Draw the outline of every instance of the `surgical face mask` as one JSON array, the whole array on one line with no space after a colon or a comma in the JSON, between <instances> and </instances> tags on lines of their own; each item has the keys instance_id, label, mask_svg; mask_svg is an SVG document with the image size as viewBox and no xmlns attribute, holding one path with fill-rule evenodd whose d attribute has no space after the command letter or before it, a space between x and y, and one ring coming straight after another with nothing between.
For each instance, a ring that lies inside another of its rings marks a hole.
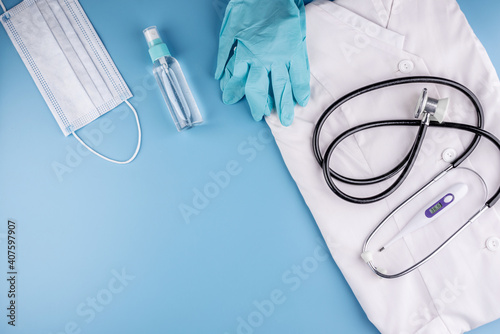
<instances>
[{"instance_id":1,"label":"surgical face mask","mask_svg":"<svg viewBox=\"0 0 500 334\"><path fill-rule=\"evenodd\" d=\"M77 140L93 153L106 160L124 165L134 160L138 153L141 143L141 132L137 112L127 100L133 96L85 13L78 0L25 0L7 12L1 0L0 5L5 12L0 18L1 22L30 73L53 115L65 136L73 134ZM85 144L75 132L124 102L127 103L135 115L139 132L137 148L132 158L126 161L116 161L101 155Z\"/></svg>"}]
</instances>

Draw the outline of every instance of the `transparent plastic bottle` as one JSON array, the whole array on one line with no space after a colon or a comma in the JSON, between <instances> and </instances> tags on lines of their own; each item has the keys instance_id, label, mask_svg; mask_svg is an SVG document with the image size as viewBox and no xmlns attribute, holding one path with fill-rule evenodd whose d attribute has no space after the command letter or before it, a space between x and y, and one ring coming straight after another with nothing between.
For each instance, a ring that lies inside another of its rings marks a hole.
<instances>
[{"instance_id":1,"label":"transparent plastic bottle","mask_svg":"<svg viewBox=\"0 0 500 334\"><path fill-rule=\"evenodd\" d=\"M149 47L149 51L153 64L153 71L163 96L176 126L178 131L188 129L203 122L202 117L179 64L176 59L172 57L166 45L162 40L157 29L154 25L144 30L144 35Z\"/></svg>"}]
</instances>

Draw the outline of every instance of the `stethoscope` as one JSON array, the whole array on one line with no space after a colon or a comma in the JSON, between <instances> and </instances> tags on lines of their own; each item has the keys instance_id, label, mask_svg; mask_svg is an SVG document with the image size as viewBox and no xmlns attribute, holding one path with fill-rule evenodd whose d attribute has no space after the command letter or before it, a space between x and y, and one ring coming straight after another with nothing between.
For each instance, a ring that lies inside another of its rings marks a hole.
<instances>
[{"instance_id":1,"label":"stethoscope","mask_svg":"<svg viewBox=\"0 0 500 334\"><path fill-rule=\"evenodd\" d=\"M416 161L429 127L448 128L474 133L474 136L469 145L450 165L400 204L372 231L364 242L361 256L374 273L383 278L389 279L398 278L415 270L430 260L487 210L495 205L500 198L500 186L492 197L486 200L484 205L457 230L437 248L425 257L408 268L396 274L387 274L385 270L376 267L373 261L373 254L368 248L371 240L376 234L396 213L452 170L459 167L474 151L482 137L489 139L500 151L500 139L484 129L484 113L480 102L474 93L463 85L449 79L427 76L418 76L416 77L398 78L376 83L357 89L339 99L327 108L320 117L315 127L312 141L314 154L318 162L322 167L325 180L332 192L346 201L357 204L367 204L376 202L386 198L396 191L404 182L413 168ZM319 146L320 135L324 125L333 112L347 102L361 95L387 87L416 83L426 83L443 85L451 87L461 92L472 102L477 114L477 125L448 122L438 122L436 118L440 112L442 101L428 97L426 89L420 97L415 114L415 120L390 120L371 122L356 126L344 132L331 142L324 154L321 153ZM378 127L393 127L397 126L414 126L419 128L411 149L401 162L389 171L379 176L366 179L356 179L343 176L333 170L329 167L334 151L343 140L359 132ZM334 182L338 181L352 185L371 185L384 181L397 176L396 180L385 190L375 195L368 197L357 197L351 196L340 190Z\"/></svg>"}]
</instances>

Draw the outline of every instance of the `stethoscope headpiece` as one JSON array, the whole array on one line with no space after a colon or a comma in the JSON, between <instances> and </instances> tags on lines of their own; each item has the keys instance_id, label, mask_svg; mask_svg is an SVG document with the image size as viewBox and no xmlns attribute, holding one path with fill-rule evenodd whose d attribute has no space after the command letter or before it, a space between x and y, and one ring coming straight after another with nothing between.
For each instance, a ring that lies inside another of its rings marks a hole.
<instances>
[{"instance_id":1,"label":"stethoscope headpiece","mask_svg":"<svg viewBox=\"0 0 500 334\"><path fill-rule=\"evenodd\" d=\"M428 92L427 88L424 88L422 93L418 100L417 105L415 111L415 118L419 119L421 115L424 115L424 119L426 114L430 115L431 119L435 120L441 123L443 122L447 112L449 104L449 98L439 99L435 99L428 96Z\"/></svg>"}]
</instances>

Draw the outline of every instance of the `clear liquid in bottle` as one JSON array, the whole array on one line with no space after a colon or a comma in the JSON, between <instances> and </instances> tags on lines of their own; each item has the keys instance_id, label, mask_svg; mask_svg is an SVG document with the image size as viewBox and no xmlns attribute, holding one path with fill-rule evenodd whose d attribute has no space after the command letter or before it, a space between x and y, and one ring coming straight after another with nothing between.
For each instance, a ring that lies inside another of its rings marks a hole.
<instances>
[{"instance_id":1,"label":"clear liquid in bottle","mask_svg":"<svg viewBox=\"0 0 500 334\"><path fill-rule=\"evenodd\" d=\"M159 35L156 27L150 27L143 31L150 48L149 52L154 63L153 67L153 71L161 91L177 129L181 131L202 123L203 119L180 66L176 59L172 57L166 45L162 40Z\"/></svg>"}]
</instances>

